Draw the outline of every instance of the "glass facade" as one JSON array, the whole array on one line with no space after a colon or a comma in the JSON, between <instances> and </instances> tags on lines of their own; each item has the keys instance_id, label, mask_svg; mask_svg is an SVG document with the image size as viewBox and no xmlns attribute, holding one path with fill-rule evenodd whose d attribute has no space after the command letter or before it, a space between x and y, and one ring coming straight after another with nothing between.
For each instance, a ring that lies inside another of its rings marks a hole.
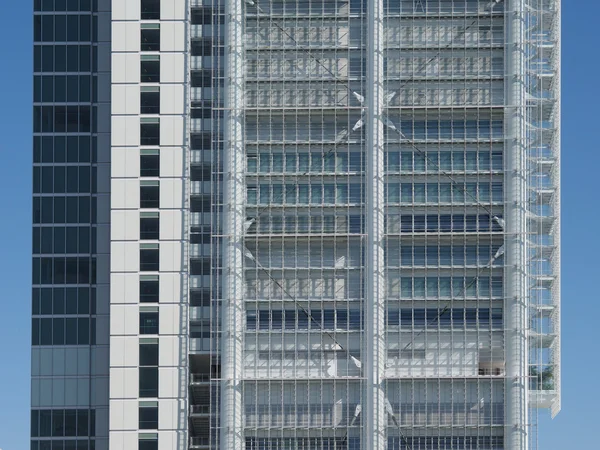
<instances>
[{"instance_id":1,"label":"glass facade","mask_svg":"<svg viewBox=\"0 0 600 450\"><path fill-rule=\"evenodd\" d=\"M115 442L141 449L349 450L440 449L523 450L537 447L537 407L560 411L560 147L560 9L559 0L206 0L141 0L132 8L107 0L35 0L34 5L34 133L32 450L107 449ZM109 404L123 419L109 418Z\"/></svg>"},{"instance_id":2,"label":"glass facade","mask_svg":"<svg viewBox=\"0 0 600 450\"><path fill-rule=\"evenodd\" d=\"M36 0L34 4L34 50L33 163L32 366L32 406L31 449L96 449L96 407L92 359L96 350L97 310L97 160L98 11L97 3L89 0L63 1Z\"/></svg>"},{"instance_id":3,"label":"glass facade","mask_svg":"<svg viewBox=\"0 0 600 450\"><path fill-rule=\"evenodd\" d=\"M222 448L322 449L536 448L536 406L559 411L558 266L558 89L558 23L556 2L453 0L363 2L359 1L302 2L249 1L227 4L226 69L224 179L224 295L221 367L222 385L220 435Z\"/></svg>"}]
</instances>

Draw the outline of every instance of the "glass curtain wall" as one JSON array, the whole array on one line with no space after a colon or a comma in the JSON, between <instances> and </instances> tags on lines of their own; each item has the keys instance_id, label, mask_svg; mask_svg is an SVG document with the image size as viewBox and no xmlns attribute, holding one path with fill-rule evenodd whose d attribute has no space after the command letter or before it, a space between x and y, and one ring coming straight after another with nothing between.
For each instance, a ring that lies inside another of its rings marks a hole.
<instances>
[{"instance_id":1,"label":"glass curtain wall","mask_svg":"<svg viewBox=\"0 0 600 450\"><path fill-rule=\"evenodd\" d=\"M93 388L91 355L96 345L96 234L97 106L97 7L89 1L38 1L34 3L33 28L34 32L33 181L32 348L31 449L94 449L96 442L96 412Z\"/></svg>"},{"instance_id":2,"label":"glass curtain wall","mask_svg":"<svg viewBox=\"0 0 600 450\"><path fill-rule=\"evenodd\" d=\"M242 418L231 431L245 449L365 449L365 428L375 420L384 432L384 446L389 449L506 449L507 361L507 329L514 327L507 315L507 243L510 239L505 220L511 174L506 166L516 151L507 118L516 109L527 112L519 126L527 131L521 143L528 164L521 171L530 193L522 200L531 211L519 234L528 236L527 288L528 373L523 375L529 406L559 409L558 230L558 70L556 2L530 0L513 12L504 1L385 0L381 14L383 54L377 54L366 2L325 0L300 2L246 0L242 6L243 45L236 47L243 62L243 135L244 177L222 181L242 186L245 193L241 264L233 269L243 281L241 323L237 337L243 349L237 361L219 361L217 335L218 301L212 310L211 378L218 380L222 363L241 369L240 397L234 408ZM365 348L373 324L364 323L375 300L368 285L370 247L367 227L376 212L366 206L368 201L384 210L384 355L374 360ZM507 44L512 42L507 21L518 18L528 25L516 46L527 49L525 65L518 75L528 88L522 104L512 105L507 97ZM221 228L219 209L230 201L221 195L222 128L218 111L212 114L213 227ZM384 418L366 409L367 371L377 364L382 366ZM370 148L368 132L370 80L383 83L376 107L383 132L382 147ZM369 198L368 162L373 152L382 152L383 197ZM219 299L220 274L231 267L212 268L213 299ZM214 444L223 425L213 402L211 420ZM535 448L536 412L525 426L531 448ZM383 72L374 79L367 62L382 57ZM213 228L213 262L221 255L219 235ZM223 65L213 58L213 77L220 77ZM222 25L213 23L215 36L222 36ZM212 402L218 398L217 384L211 387Z\"/></svg>"},{"instance_id":3,"label":"glass curtain wall","mask_svg":"<svg viewBox=\"0 0 600 450\"><path fill-rule=\"evenodd\" d=\"M365 242L364 195L364 116L359 94L365 90L365 37L363 8L345 1L291 2L246 2L244 11L245 69L245 147L248 226L244 238L245 321L243 360L243 424L246 449L273 448L360 448L361 420L356 413L363 388L360 373L364 303L363 292Z\"/></svg>"},{"instance_id":4,"label":"glass curtain wall","mask_svg":"<svg viewBox=\"0 0 600 450\"><path fill-rule=\"evenodd\" d=\"M504 200L504 5L480 1L431 1L385 1L385 113L387 118L385 154L386 158L386 341L387 345L386 394L389 402L387 435L388 449L471 449L504 449L504 353L503 229L501 225Z\"/></svg>"}]
</instances>

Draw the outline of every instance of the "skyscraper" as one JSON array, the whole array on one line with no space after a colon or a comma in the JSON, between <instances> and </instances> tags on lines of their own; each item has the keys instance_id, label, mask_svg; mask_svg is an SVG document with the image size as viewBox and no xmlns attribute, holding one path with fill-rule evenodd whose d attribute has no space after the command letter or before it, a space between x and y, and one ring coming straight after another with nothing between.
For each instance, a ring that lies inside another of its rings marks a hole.
<instances>
[{"instance_id":1,"label":"skyscraper","mask_svg":"<svg viewBox=\"0 0 600 450\"><path fill-rule=\"evenodd\" d=\"M446 450L524 450L537 448L537 410L560 411L560 0L34 0L34 184L33 189L32 450Z\"/></svg>"}]
</instances>

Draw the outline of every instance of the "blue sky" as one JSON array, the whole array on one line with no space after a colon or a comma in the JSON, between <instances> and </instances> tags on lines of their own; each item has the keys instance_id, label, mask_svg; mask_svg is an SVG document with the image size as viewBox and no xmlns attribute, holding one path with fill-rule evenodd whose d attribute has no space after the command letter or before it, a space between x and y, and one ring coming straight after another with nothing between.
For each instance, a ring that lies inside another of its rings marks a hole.
<instances>
[{"instance_id":1,"label":"blue sky","mask_svg":"<svg viewBox=\"0 0 600 450\"><path fill-rule=\"evenodd\" d=\"M600 403L600 352L597 347L600 325L600 291L596 282L600 280L600 165L600 77L600 61L598 57L600 2L588 1L565 1L563 13L563 190L562 281L563 313L563 411L552 422L545 413L540 413L540 430L539 447L544 450L562 450L566 448L599 449L597 432ZM0 248L4 255L0 261L0 450L27 450L29 430L30 317L31 181L31 52L31 0L3 1L0 19L0 92L4 107L0 111L0 230Z\"/></svg>"}]
</instances>

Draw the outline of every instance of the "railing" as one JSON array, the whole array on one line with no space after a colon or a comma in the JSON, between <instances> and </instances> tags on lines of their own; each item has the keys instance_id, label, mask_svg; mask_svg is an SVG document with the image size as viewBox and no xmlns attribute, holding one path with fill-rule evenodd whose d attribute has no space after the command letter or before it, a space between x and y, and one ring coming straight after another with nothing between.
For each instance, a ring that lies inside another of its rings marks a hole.
<instances>
[{"instance_id":1,"label":"railing","mask_svg":"<svg viewBox=\"0 0 600 450\"><path fill-rule=\"evenodd\" d=\"M191 405L190 408L190 414L209 414L211 413L211 409L210 405Z\"/></svg>"},{"instance_id":2,"label":"railing","mask_svg":"<svg viewBox=\"0 0 600 450\"><path fill-rule=\"evenodd\" d=\"M209 374L196 374L192 373L190 376L190 383L199 383L210 382L211 378Z\"/></svg>"},{"instance_id":3,"label":"railing","mask_svg":"<svg viewBox=\"0 0 600 450\"><path fill-rule=\"evenodd\" d=\"M190 447L206 447L211 445L210 442L210 438L206 437L191 437L189 441Z\"/></svg>"}]
</instances>

